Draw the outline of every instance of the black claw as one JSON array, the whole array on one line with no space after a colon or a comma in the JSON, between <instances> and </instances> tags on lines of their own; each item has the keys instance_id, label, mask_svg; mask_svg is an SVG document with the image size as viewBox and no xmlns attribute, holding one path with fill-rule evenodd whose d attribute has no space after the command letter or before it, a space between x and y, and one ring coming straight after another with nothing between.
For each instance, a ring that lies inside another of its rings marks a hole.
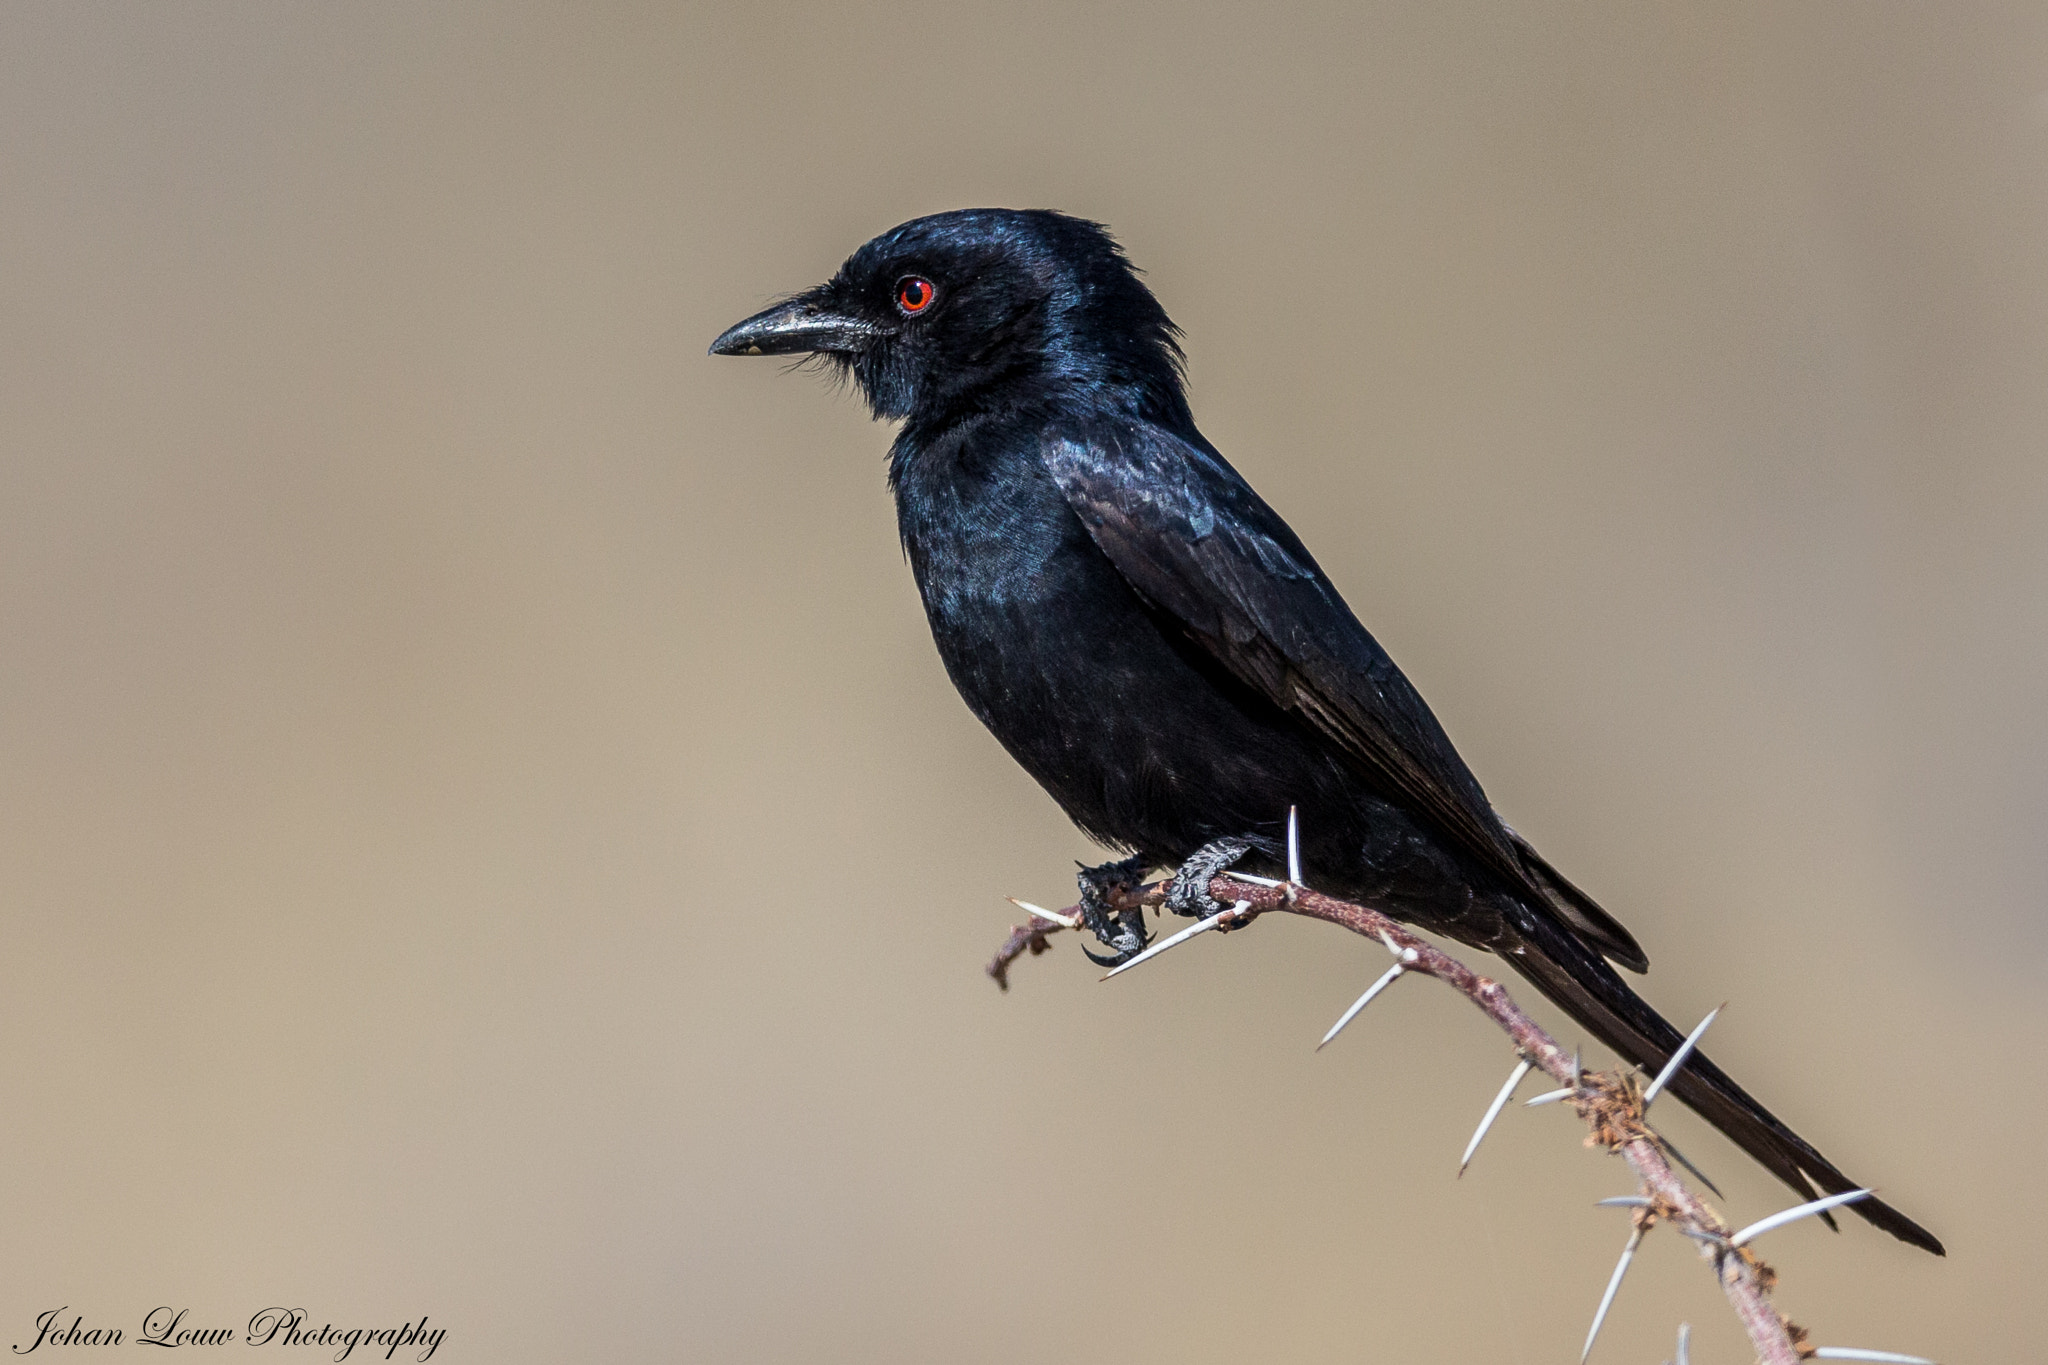
<instances>
[{"instance_id":1,"label":"black claw","mask_svg":"<svg viewBox=\"0 0 2048 1365\"><path fill-rule=\"evenodd\" d=\"M1208 892L1209 883L1221 872L1234 864L1252 850L1253 844L1249 840L1227 837L1211 841L1188 858L1174 874L1167 893L1166 906L1175 914L1188 917L1208 918L1228 908L1213 899ZM1233 926L1219 925L1220 930Z\"/></svg>"},{"instance_id":2,"label":"black claw","mask_svg":"<svg viewBox=\"0 0 2048 1365\"><path fill-rule=\"evenodd\" d=\"M1114 950L1111 956L1100 956L1083 947L1084 953L1098 965L1115 967L1142 951L1149 940L1141 908L1117 909L1113 903L1117 896L1139 888L1151 863L1141 855L1092 867L1081 866L1078 876L1083 924L1106 946Z\"/></svg>"},{"instance_id":3,"label":"black claw","mask_svg":"<svg viewBox=\"0 0 2048 1365\"><path fill-rule=\"evenodd\" d=\"M1142 949L1136 948L1106 955L1094 953L1083 944L1080 949L1089 960L1099 966L1107 968L1116 968L1133 957Z\"/></svg>"}]
</instances>

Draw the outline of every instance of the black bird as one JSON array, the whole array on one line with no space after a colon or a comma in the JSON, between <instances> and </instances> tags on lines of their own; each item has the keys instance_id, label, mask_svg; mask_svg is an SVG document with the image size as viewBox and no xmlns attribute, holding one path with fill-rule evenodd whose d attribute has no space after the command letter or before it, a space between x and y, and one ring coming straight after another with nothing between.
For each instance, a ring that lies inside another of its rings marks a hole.
<instances>
[{"instance_id":1,"label":"black bird","mask_svg":"<svg viewBox=\"0 0 2048 1365\"><path fill-rule=\"evenodd\" d=\"M1054 212L977 209L917 218L866 243L831 280L731 327L710 348L717 355L816 354L851 374L877 417L902 420L888 466L903 541L943 663L968 706L1086 833L1133 856L1081 874L1089 926L1121 961L1147 942L1141 916L1108 912L1103 891L1157 868L1179 868L1172 907L1184 915L1217 911L1202 887L1232 862L1277 872L1287 810L1299 807L1304 860L1319 887L1498 955L1626 1060L1655 1072L1683 1040L1608 964L1645 971L1648 959L1627 931L1502 822L1424 701L1353 614L1298 538L1197 430L1186 397L1178 331L1104 227ZM1804 1197L1858 1187L1703 1056L1694 1055L1669 1088ZM1880 1228L1939 1255L1942 1244L1911 1220L1873 1197L1850 1206Z\"/></svg>"}]
</instances>

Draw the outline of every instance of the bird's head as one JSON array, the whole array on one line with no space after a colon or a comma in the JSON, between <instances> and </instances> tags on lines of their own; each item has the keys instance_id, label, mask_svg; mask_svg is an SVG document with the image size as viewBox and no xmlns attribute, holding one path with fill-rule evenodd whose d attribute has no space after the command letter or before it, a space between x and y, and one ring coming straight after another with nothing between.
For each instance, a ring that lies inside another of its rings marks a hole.
<instances>
[{"instance_id":1,"label":"bird's head","mask_svg":"<svg viewBox=\"0 0 2048 1365\"><path fill-rule=\"evenodd\" d=\"M1186 418L1177 330L1107 231L1097 224L1049 211L975 208L905 222L862 246L829 281L761 312L726 331L711 346L712 355L818 355L851 374L877 417L941 420L1083 385L1099 400L1159 422Z\"/></svg>"}]
</instances>

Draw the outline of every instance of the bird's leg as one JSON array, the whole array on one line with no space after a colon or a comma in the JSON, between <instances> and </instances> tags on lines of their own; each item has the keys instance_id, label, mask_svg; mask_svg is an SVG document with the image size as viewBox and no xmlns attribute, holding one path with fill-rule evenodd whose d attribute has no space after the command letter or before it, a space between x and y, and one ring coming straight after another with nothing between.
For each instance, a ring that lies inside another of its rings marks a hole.
<instances>
[{"instance_id":1,"label":"bird's leg","mask_svg":"<svg viewBox=\"0 0 2048 1365\"><path fill-rule=\"evenodd\" d=\"M1119 908L1115 903L1121 894L1135 892L1142 884L1151 863L1141 855L1096 866L1081 866L1078 876L1081 914L1084 926L1114 952L1104 957L1083 948L1083 953L1098 965L1115 967L1144 949L1148 940L1141 907Z\"/></svg>"},{"instance_id":2,"label":"bird's leg","mask_svg":"<svg viewBox=\"0 0 2048 1365\"><path fill-rule=\"evenodd\" d=\"M1227 907L1214 900L1208 893L1208 886L1217 875L1244 857L1254 846L1250 840L1226 837L1214 840L1203 846L1182 863L1171 879L1165 902L1167 908L1177 915L1206 918L1222 913ZM1225 931L1242 925L1227 922L1216 927Z\"/></svg>"}]
</instances>

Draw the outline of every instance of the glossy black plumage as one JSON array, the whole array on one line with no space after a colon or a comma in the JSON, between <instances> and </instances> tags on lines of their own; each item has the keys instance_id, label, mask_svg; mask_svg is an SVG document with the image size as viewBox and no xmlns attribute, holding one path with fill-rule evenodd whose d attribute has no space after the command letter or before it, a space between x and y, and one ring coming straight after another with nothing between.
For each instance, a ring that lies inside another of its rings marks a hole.
<instances>
[{"instance_id":1,"label":"glossy black plumage","mask_svg":"<svg viewBox=\"0 0 2048 1365\"><path fill-rule=\"evenodd\" d=\"M1682 1039L1609 965L1648 966L1630 934L1504 825L1426 705L1355 617L1297 537L1197 431L1184 395L1175 328L1103 229L1047 211L971 210L908 222L862 247L831 281L737 325L713 344L715 354L819 353L847 368L879 416L903 419L889 462L902 537L942 660L968 706L1086 832L1157 867L1173 867L1216 840L1245 839L1271 871L1289 807L1299 807L1306 865L1316 886L1496 953L1628 1060L1655 1071ZM1699 1055L1670 1088L1801 1194L1855 1189L1851 1181ZM1936 1239L1889 1206L1870 1198L1851 1207L1902 1240L1939 1252Z\"/></svg>"}]
</instances>

